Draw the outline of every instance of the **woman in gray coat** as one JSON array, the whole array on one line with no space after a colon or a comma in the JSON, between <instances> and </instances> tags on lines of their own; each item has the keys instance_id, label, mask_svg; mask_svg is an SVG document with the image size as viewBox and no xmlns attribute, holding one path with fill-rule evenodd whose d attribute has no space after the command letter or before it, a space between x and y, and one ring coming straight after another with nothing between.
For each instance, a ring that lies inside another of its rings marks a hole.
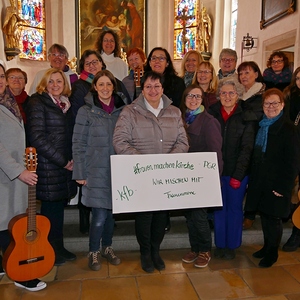
<instances>
[{"instance_id":1,"label":"woman in gray coat","mask_svg":"<svg viewBox=\"0 0 300 300\"><path fill-rule=\"evenodd\" d=\"M117 122L113 140L113 144L117 154L154 154L177 153L183 153L188 151L188 142L186 133L184 128L180 110L172 105L172 101L163 94L162 79L162 75L149 70L144 76L141 83L142 93L133 103L124 108ZM159 254L160 245L163 239L168 217L168 212L164 211L158 211L154 212L141 212L136 214L135 226L137 239L140 246L141 260L142 269L146 272L153 272L155 267L158 271L165 269L165 264Z\"/></svg>"},{"instance_id":2,"label":"woman in gray coat","mask_svg":"<svg viewBox=\"0 0 300 300\"><path fill-rule=\"evenodd\" d=\"M25 213L28 203L28 185L35 185L37 182L37 175L29 171L24 167L25 137L25 132L23 120L17 103L9 88L6 88L6 80L4 67L0 64L0 186L1 194L0 209L1 213L0 224L0 249L5 252L10 242L10 238L8 230L8 224L10 220L18 214ZM16 286L32 291L36 291L46 288L46 283L37 279L23 282L15 282ZM2 256L0 256L0 275L4 274L2 263Z\"/></svg>"},{"instance_id":3,"label":"woman in gray coat","mask_svg":"<svg viewBox=\"0 0 300 300\"><path fill-rule=\"evenodd\" d=\"M76 119L73 135L73 157L74 161L73 172L73 177L77 182L82 185L82 203L86 206L92 208L92 218L89 233L89 259L88 264L89 268L95 271L99 270L101 266L99 255L100 241L102 238L102 244L101 255L114 265L118 265L121 261L115 254L111 246L114 226L114 222L112 211L110 155L115 154L112 144L113 133L117 119L122 109L125 104L121 98L116 92L117 84L115 79L111 72L104 70L97 73L93 79L91 92L85 97L86 104L79 109Z\"/></svg>"}]
</instances>

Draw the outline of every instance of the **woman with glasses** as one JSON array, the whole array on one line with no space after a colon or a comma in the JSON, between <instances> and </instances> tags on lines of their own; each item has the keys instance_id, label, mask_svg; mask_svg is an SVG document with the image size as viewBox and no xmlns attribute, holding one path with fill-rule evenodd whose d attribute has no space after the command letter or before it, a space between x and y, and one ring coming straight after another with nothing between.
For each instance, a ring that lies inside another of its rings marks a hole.
<instances>
[{"instance_id":1,"label":"woman with glasses","mask_svg":"<svg viewBox=\"0 0 300 300\"><path fill-rule=\"evenodd\" d=\"M192 82L195 73L197 68L199 65L203 60L202 56L200 52L195 50L189 50L184 56L181 64L181 68L180 77L184 78L185 85L186 87L190 85Z\"/></svg>"},{"instance_id":2,"label":"woman with glasses","mask_svg":"<svg viewBox=\"0 0 300 300\"><path fill-rule=\"evenodd\" d=\"M182 119L180 110L173 106L169 98L164 94L162 74L150 71L145 73L141 82L142 94L131 104L125 107L121 113L117 122L113 138L113 144L117 154L150 154L183 153L188 151L188 142ZM160 249L160 245L163 239L168 216L168 212L164 211L149 211L136 213L135 222L136 237L140 247L142 269L146 272L152 273L155 267L159 271L165 269L165 264L159 253Z\"/></svg>"},{"instance_id":3,"label":"woman with glasses","mask_svg":"<svg viewBox=\"0 0 300 300\"><path fill-rule=\"evenodd\" d=\"M80 74L79 79L73 85L71 94L69 98L71 103L71 109L73 113L74 119L74 124L79 108L85 104L85 97L92 88L92 82L96 74L106 68L106 66L99 52L95 50L85 50L82 55L79 62L79 68ZM79 228L81 233L86 234L89 232L90 221L90 208L88 208L81 203L81 186L79 192L78 202L79 214ZM122 82L116 79L117 82L116 91L126 104L129 103L130 99L126 89Z\"/></svg>"},{"instance_id":4,"label":"woman with glasses","mask_svg":"<svg viewBox=\"0 0 300 300\"><path fill-rule=\"evenodd\" d=\"M189 152L217 152L218 164L220 175L222 172L223 163L222 160L222 141L221 130L219 122L204 109L206 108L202 105L204 92L198 85L192 84L187 87L183 94L183 97L181 105L182 116L185 122L190 145ZM195 208L193 209L186 210L185 215L189 234L189 238L191 249L182 259L183 262L188 263L194 263L194 267L202 268L207 266L211 258L212 237L208 218L207 208Z\"/></svg>"},{"instance_id":5,"label":"woman with glasses","mask_svg":"<svg viewBox=\"0 0 300 300\"><path fill-rule=\"evenodd\" d=\"M215 242L216 248L214 253L215 257L229 260L235 258L235 249L241 246L242 238L243 208L243 201L245 194L248 181L248 176L250 160L252 153L255 135L255 123L247 119L247 115L243 111L239 100L243 93L244 88L233 76L220 81L218 85L217 96L221 101L214 104L210 107L209 112L220 122L223 141L222 150L223 166L223 170L221 178L221 183L223 207L215 209L214 216Z\"/></svg>"},{"instance_id":6,"label":"woman with glasses","mask_svg":"<svg viewBox=\"0 0 300 300\"><path fill-rule=\"evenodd\" d=\"M25 90L25 86L27 83L27 73L18 68L10 68L5 72L8 87L16 100L23 118L24 124L26 123L26 118L24 110L27 103L29 99L29 97L26 91Z\"/></svg>"},{"instance_id":7,"label":"woman with glasses","mask_svg":"<svg viewBox=\"0 0 300 300\"><path fill-rule=\"evenodd\" d=\"M266 89L275 88L277 88L283 91L285 87L289 85L291 81L292 73L289 68L289 62L288 58L283 51L274 51L270 56L267 62L267 67L264 71L263 74L263 78L266 85Z\"/></svg>"},{"instance_id":8,"label":"woman with glasses","mask_svg":"<svg viewBox=\"0 0 300 300\"><path fill-rule=\"evenodd\" d=\"M181 101L182 95L186 87L183 79L178 76L175 70L172 62L171 57L167 50L161 47L154 47L151 51L147 59L145 67L145 72L150 71L157 72L163 76L163 87L164 93L172 102L173 106L179 107Z\"/></svg>"},{"instance_id":9,"label":"woman with glasses","mask_svg":"<svg viewBox=\"0 0 300 300\"><path fill-rule=\"evenodd\" d=\"M192 83L197 84L201 87L204 92L203 97L203 105L207 110L210 106L218 101L216 97L216 93L218 82L218 80L213 66L210 62L204 61L199 64L199 65L194 75Z\"/></svg>"},{"instance_id":10,"label":"woman with glasses","mask_svg":"<svg viewBox=\"0 0 300 300\"><path fill-rule=\"evenodd\" d=\"M261 259L258 266L266 268L270 267L278 260L278 249L281 239L283 230L282 225L282 218L287 217L290 212L290 200L292 195L292 191L297 173L298 139L297 141L296 127L285 117L283 112L284 104L284 97L280 90L274 88L266 91L263 95L263 108L264 114L263 118L259 123L260 127L256 136L251 168L251 172L245 205L245 209L251 211L259 211L261 219L262 229L264 237L264 244L262 248L253 254L253 257Z\"/></svg>"},{"instance_id":11,"label":"woman with glasses","mask_svg":"<svg viewBox=\"0 0 300 300\"><path fill-rule=\"evenodd\" d=\"M95 45L97 50L99 51L106 65L106 69L110 71L115 77L121 80L128 75L128 67L126 63L121 59L121 51L119 37L115 31L111 30L102 31L97 40Z\"/></svg>"}]
</instances>

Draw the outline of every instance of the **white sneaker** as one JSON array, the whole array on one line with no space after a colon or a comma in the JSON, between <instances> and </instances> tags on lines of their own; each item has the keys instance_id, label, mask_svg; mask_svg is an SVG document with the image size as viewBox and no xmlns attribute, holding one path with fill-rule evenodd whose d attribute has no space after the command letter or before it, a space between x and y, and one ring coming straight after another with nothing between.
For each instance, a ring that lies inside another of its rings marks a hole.
<instances>
[{"instance_id":1,"label":"white sneaker","mask_svg":"<svg viewBox=\"0 0 300 300\"><path fill-rule=\"evenodd\" d=\"M14 282L15 286L26 289L26 290L31 291L38 291L43 289L46 288L47 284L45 282L38 279L33 279L35 280L24 281L18 282L16 281Z\"/></svg>"}]
</instances>

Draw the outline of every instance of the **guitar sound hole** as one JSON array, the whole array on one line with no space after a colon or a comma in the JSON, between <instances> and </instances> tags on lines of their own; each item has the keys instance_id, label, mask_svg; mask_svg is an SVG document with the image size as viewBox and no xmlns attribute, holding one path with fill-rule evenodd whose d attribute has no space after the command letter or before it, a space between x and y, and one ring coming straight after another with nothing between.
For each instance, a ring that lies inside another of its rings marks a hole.
<instances>
[{"instance_id":1,"label":"guitar sound hole","mask_svg":"<svg viewBox=\"0 0 300 300\"><path fill-rule=\"evenodd\" d=\"M33 230L32 230L28 232L26 236L27 241L31 242L35 240L37 236L37 232Z\"/></svg>"}]
</instances>

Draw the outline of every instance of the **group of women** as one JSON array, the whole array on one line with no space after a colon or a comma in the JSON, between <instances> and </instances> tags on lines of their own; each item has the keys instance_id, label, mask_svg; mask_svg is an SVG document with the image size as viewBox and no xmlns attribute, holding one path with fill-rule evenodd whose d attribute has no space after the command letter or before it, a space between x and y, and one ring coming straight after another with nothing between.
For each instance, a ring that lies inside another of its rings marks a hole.
<instances>
[{"instance_id":1,"label":"group of women","mask_svg":"<svg viewBox=\"0 0 300 300\"><path fill-rule=\"evenodd\" d=\"M234 259L236 250L242 243L243 201L248 186L247 198L245 208L249 215L260 211L264 236L264 247L252 256L261 258L260 267L269 267L277 260L282 228L281 218L287 214L293 183L298 170L295 166L297 138L294 125L290 124L284 112L284 97L281 91L271 88L265 92L266 84L257 64L253 62L243 62L237 69L238 75L218 80L213 66L202 58L198 51L190 51L184 56L181 77L176 72L170 55L166 49L159 47L152 49L147 58L141 49L135 48L128 53L130 72L128 76L127 67L120 58L118 37L113 31L101 32L96 44L97 50L85 50L79 62L80 76L70 90L63 71L51 68L47 71L40 82L35 93L28 99L25 90L26 76L20 69L8 70L5 77L8 81L24 77L24 86L18 87L12 84L11 91L0 89L9 101L0 102L1 110L3 105L20 121L26 122L27 143L37 149L39 161L37 172L37 199L42 200L41 213L49 218L51 225L49 240L55 251L55 264L60 265L77 257L65 248L63 242L63 224L64 206L77 193L76 181L80 188L79 200L82 212L81 232L89 232L89 246L88 267L95 272L101 268L100 255L114 265L118 265L121 261L112 248L114 221L112 212L110 156L114 154L145 154L203 152L217 152L221 183L223 206L214 210L215 248L214 256L224 259ZM135 225L137 240L140 246L142 269L147 272L165 269L165 264L159 253L168 220L168 211L136 213ZM194 263L195 267L206 268L211 258L212 239L208 219L207 208L193 208L185 211L191 249L182 259L185 263ZM298 68L288 89L289 107L295 109L298 119L299 85ZM22 179L22 170L18 165L19 179L28 184L36 184L36 178L31 175L27 181ZM280 65L280 54L271 59L271 64ZM144 71L137 85L136 69ZM92 214L90 223L90 209Z\"/></svg>"}]
</instances>

